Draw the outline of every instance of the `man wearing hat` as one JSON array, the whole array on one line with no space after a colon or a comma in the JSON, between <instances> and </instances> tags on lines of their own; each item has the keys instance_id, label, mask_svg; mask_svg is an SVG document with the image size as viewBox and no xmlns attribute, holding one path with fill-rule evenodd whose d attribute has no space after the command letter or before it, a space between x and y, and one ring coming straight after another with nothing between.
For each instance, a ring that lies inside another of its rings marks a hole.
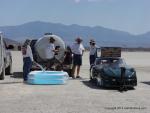
<instances>
[{"instance_id":1,"label":"man wearing hat","mask_svg":"<svg viewBox=\"0 0 150 113\"><path fill-rule=\"evenodd\" d=\"M80 67L82 64L82 58L84 50L85 50L82 44L82 39L79 37L74 40L76 41L71 47L71 49L73 53L73 61L72 76L74 78L80 78L79 74L80 72ZM75 76L75 71L77 67L77 76Z\"/></svg>"},{"instance_id":2,"label":"man wearing hat","mask_svg":"<svg viewBox=\"0 0 150 113\"><path fill-rule=\"evenodd\" d=\"M94 64L95 60L97 56L97 48L95 44L95 42L92 38L89 43L90 43L90 51L89 55L90 65Z\"/></svg>"}]
</instances>

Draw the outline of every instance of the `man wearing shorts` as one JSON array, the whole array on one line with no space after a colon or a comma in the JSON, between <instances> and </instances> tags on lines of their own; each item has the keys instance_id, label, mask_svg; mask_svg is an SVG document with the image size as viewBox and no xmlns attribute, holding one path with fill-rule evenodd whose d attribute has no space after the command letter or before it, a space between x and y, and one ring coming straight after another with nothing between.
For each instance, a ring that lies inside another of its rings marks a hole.
<instances>
[{"instance_id":1,"label":"man wearing shorts","mask_svg":"<svg viewBox=\"0 0 150 113\"><path fill-rule=\"evenodd\" d=\"M82 42L82 40L79 36L78 39L77 37L75 41L77 42L73 44L71 48L71 49L73 53L73 61L72 76L74 78L80 78L79 74L80 72L80 67L82 64L82 58L84 50L85 50L81 42ZM75 77L75 71L77 67L77 74Z\"/></svg>"}]
</instances>

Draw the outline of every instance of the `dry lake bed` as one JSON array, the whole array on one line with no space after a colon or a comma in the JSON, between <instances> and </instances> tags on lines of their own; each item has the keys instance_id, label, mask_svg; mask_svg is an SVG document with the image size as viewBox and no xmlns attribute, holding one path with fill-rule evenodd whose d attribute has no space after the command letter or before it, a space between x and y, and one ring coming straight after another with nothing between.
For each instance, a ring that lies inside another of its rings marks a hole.
<instances>
[{"instance_id":1,"label":"dry lake bed","mask_svg":"<svg viewBox=\"0 0 150 113\"><path fill-rule=\"evenodd\" d=\"M13 75L4 77L6 79L0 82L0 113L149 113L150 111L150 52L122 52L122 56L128 64L136 68L137 73L138 85L133 89L129 90L125 92L120 92L116 89L102 89L95 86L89 82L89 67L88 52L85 52L83 59L83 65L81 68L80 76L81 75L83 79L78 79L74 80L70 78L66 85L28 85L23 83L21 78L22 66L22 57L21 52L17 51L12 51L13 61Z\"/></svg>"}]
</instances>

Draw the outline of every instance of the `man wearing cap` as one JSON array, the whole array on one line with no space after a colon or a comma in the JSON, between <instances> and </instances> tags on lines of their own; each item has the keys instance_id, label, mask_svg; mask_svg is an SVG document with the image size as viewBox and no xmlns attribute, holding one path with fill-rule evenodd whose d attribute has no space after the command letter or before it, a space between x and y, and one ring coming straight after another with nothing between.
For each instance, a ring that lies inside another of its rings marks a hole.
<instances>
[{"instance_id":1,"label":"man wearing cap","mask_svg":"<svg viewBox=\"0 0 150 113\"><path fill-rule=\"evenodd\" d=\"M97 56L97 48L95 44L95 42L92 38L89 43L90 43L90 51L89 55L90 65L94 64L95 60Z\"/></svg>"},{"instance_id":2,"label":"man wearing cap","mask_svg":"<svg viewBox=\"0 0 150 113\"><path fill-rule=\"evenodd\" d=\"M81 42L82 42L82 39L79 37L75 39L77 40L74 41L76 41L71 47L71 49L73 53L73 62L72 77L75 78L80 78L79 74L80 72L80 67L82 64L82 58L84 50L85 50ZM77 76L75 76L75 72L77 66Z\"/></svg>"}]
</instances>

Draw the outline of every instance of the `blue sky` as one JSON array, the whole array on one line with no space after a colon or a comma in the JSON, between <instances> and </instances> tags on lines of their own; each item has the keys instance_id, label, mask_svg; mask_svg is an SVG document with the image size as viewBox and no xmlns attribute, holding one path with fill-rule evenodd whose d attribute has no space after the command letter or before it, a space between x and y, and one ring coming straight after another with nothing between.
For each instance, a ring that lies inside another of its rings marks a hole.
<instances>
[{"instance_id":1,"label":"blue sky","mask_svg":"<svg viewBox=\"0 0 150 113\"><path fill-rule=\"evenodd\" d=\"M11 25L19 25L27 22L36 21L42 21L56 23L61 23L66 25L75 24L83 25L88 26L102 26L108 28L120 30L129 32L133 34L141 34L150 31L150 0L0 0L0 26Z\"/></svg>"}]
</instances>

